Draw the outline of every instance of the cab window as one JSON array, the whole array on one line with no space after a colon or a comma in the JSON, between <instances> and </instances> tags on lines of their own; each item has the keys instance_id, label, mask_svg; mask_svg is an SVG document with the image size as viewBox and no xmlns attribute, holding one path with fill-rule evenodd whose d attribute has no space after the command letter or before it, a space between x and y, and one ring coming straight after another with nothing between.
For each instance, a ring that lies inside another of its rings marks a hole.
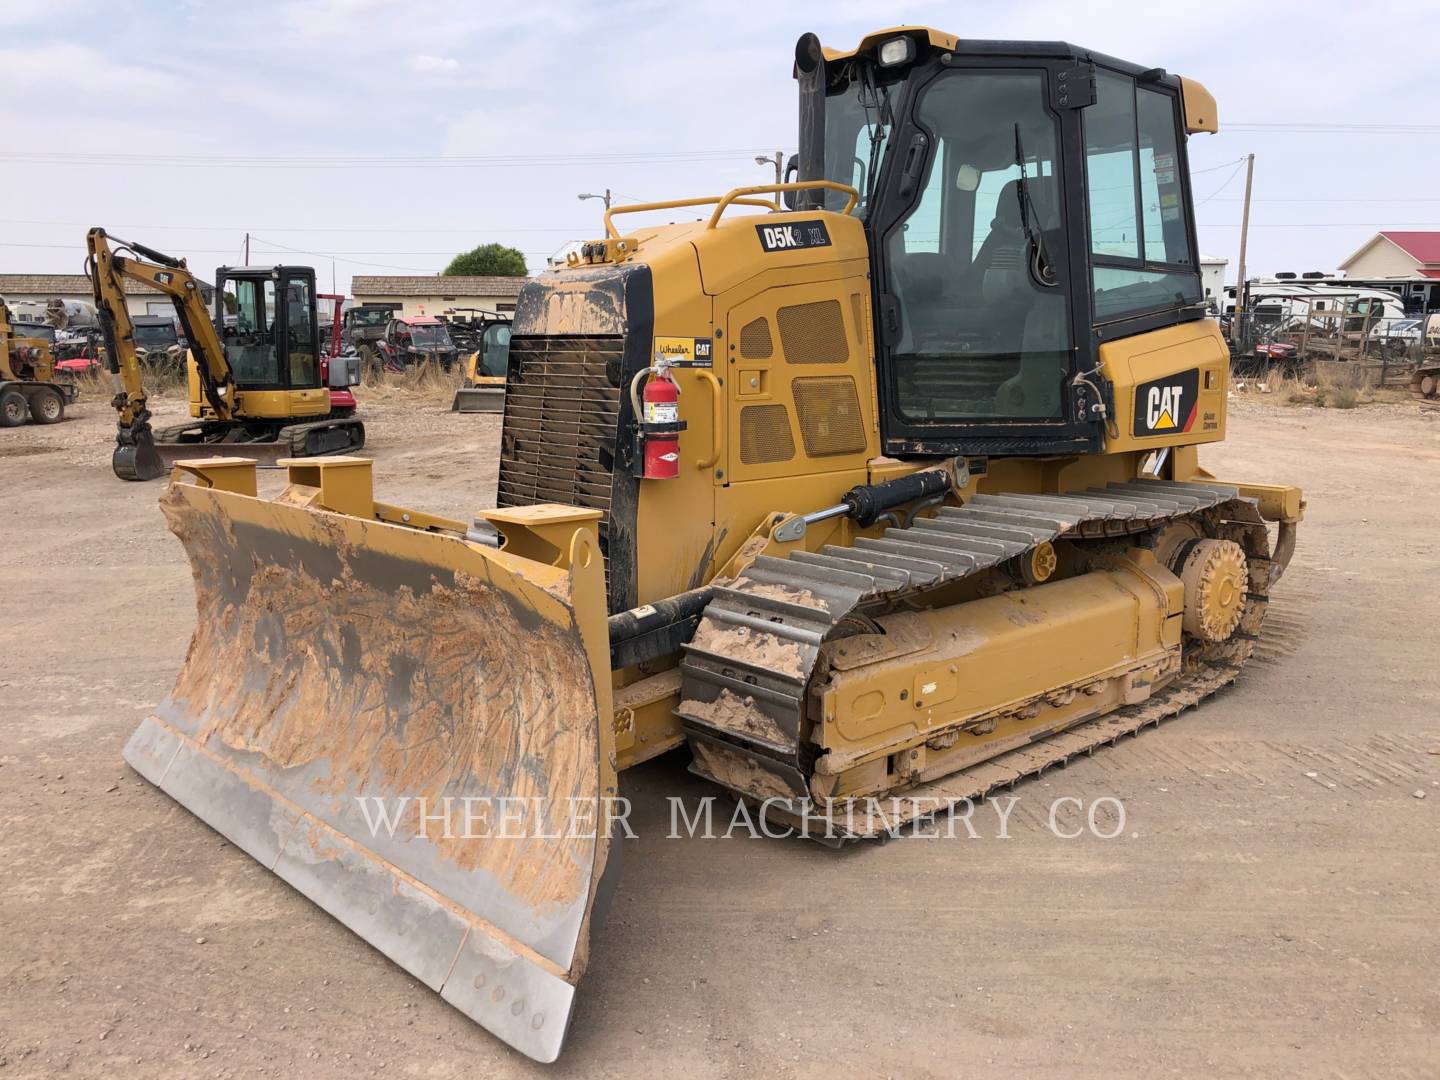
<instances>
[{"instance_id":1,"label":"cab window","mask_svg":"<svg viewBox=\"0 0 1440 1080\"><path fill-rule=\"evenodd\" d=\"M1059 121L1048 108L1045 70L950 69L927 84L914 110L917 121L932 136L917 201L885 234L886 292L895 300L891 320L893 400L903 419L912 422L1063 420L1063 386L1070 367L1070 334L1064 268L1066 253L1056 167L1059 150Z\"/></svg>"},{"instance_id":2,"label":"cab window","mask_svg":"<svg viewBox=\"0 0 1440 1080\"><path fill-rule=\"evenodd\" d=\"M271 326L274 300L273 281L265 280L266 289L255 279L231 279L223 283L223 312L234 312L233 321L227 314L221 331L222 345L238 386L276 386L281 384L281 370Z\"/></svg>"},{"instance_id":3,"label":"cab window","mask_svg":"<svg viewBox=\"0 0 1440 1080\"><path fill-rule=\"evenodd\" d=\"M1094 316L1097 324L1201 302L1200 278L1189 240L1191 232L1178 150L1178 100L1169 91L1137 85L1135 79L1101 69L1096 76L1097 100L1083 112Z\"/></svg>"},{"instance_id":4,"label":"cab window","mask_svg":"<svg viewBox=\"0 0 1440 1080\"><path fill-rule=\"evenodd\" d=\"M304 280L288 280L285 286L286 298L287 348L289 385L298 388L311 388L319 386L318 360L310 283Z\"/></svg>"},{"instance_id":5,"label":"cab window","mask_svg":"<svg viewBox=\"0 0 1440 1080\"><path fill-rule=\"evenodd\" d=\"M507 323L493 323L485 329L482 339L481 358L481 375L506 377L508 369L508 359L511 335L511 326Z\"/></svg>"}]
</instances>

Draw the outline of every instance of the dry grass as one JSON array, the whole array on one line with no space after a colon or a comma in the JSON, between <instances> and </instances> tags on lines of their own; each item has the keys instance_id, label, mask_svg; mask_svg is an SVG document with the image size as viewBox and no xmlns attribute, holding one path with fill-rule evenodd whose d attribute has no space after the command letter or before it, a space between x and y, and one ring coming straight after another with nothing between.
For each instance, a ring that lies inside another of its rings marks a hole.
<instances>
[{"instance_id":1,"label":"dry grass","mask_svg":"<svg viewBox=\"0 0 1440 1080\"><path fill-rule=\"evenodd\" d=\"M363 394L383 400L388 397L405 398L417 401L449 401L464 381L463 363L457 362L449 373L433 360L407 369L404 373L364 374L360 390ZM144 379L146 393L151 399L182 398L188 394L187 380L183 375L172 372L154 372L147 370ZM114 393L112 377L104 368L70 376L88 400L109 399Z\"/></svg>"},{"instance_id":2,"label":"dry grass","mask_svg":"<svg viewBox=\"0 0 1440 1080\"><path fill-rule=\"evenodd\" d=\"M1348 410L1371 404L1392 404L1408 400L1409 395L1401 389L1376 387L1372 382L1372 375L1357 367L1344 364L1326 364L1318 371L1308 370L1300 374L1278 375L1266 380L1245 380L1244 391L1266 394L1276 403Z\"/></svg>"},{"instance_id":3,"label":"dry grass","mask_svg":"<svg viewBox=\"0 0 1440 1080\"><path fill-rule=\"evenodd\" d=\"M183 397L188 393L187 379L183 373L167 369L157 371L146 368L142 378L147 396L153 399L163 399L176 396ZM85 397L92 400L108 399L115 394L113 377L103 368L97 368L90 371L65 377L72 379Z\"/></svg>"},{"instance_id":4,"label":"dry grass","mask_svg":"<svg viewBox=\"0 0 1440 1080\"><path fill-rule=\"evenodd\" d=\"M423 402L436 401L449 402L455 391L465 383L462 362L457 362L448 373L436 361L426 361L408 368L404 373L381 373L378 377L371 372L363 375L360 389L365 396L372 396L381 400L394 396Z\"/></svg>"}]
</instances>

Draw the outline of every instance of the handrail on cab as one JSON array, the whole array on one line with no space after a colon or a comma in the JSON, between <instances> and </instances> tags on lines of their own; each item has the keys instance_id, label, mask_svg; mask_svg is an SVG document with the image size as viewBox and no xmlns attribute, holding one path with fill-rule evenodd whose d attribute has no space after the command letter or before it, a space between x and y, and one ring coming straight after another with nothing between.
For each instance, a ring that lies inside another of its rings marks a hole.
<instances>
[{"instance_id":1,"label":"handrail on cab","mask_svg":"<svg viewBox=\"0 0 1440 1080\"><path fill-rule=\"evenodd\" d=\"M849 197L842 214L850 214L858 203L859 193L853 186L829 180L812 180L799 182L757 185L733 189L724 195L631 204L609 208L605 211L603 219L607 237L618 240L619 234L612 221L613 216L623 213L633 213L708 205L716 206L706 225L707 230L715 228L724 212L731 205L758 206L778 213L782 209L777 199L761 199L754 196L770 193L776 194L806 190L828 190L841 192Z\"/></svg>"},{"instance_id":2,"label":"handrail on cab","mask_svg":"<svg viewBox=\"0 0 1440 1080\"><path fill-rule=\"evenodd\" d=\"M672 209L714 204L721 201L722 196L707 196L695 198L628 204L607 209L604 214L604 225L608 237L619 239L619 234L612 222L612 217L617 214ZM778 212L780 207L777 201L748 198L736 200L744 205L759 206ZM727 199L747 189L738 189L723 197Z\"/></svg>"},{"instance_id":3,"label":"handrail on cab","mask_svg":"<svg viewBox=\"0 0 1440 1080\"><path fill-rule=\"evenodd\" d=\"M745 197L765 193L782 193L809 190L822 190L837 191L848 195L848 201L841 214L849 215L858 203L859 191L853 186L829 180L810 180L806 181L748 186L734 189L720 199L706 226L707 229L714 229L727 207L733 204L748 204Z\"/></svg>"}]
</instances>

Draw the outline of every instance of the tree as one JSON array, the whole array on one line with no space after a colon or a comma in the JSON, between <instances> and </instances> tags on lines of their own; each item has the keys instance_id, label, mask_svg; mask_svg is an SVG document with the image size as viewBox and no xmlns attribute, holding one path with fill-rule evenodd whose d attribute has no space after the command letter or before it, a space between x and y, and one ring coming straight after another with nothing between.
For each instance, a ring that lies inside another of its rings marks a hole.
<instances>
[{"instance_id":1,"label":"tree","mask_svg":"<svg viewBox=\"0 0 1440 1080\"><path fill-rule=\"evenodd\" d=\"M528 276L528 271L523 253L514 248L497 243L490 243L481 245L468 252L457 255L444 270L442 276Z\"/></svg>"}]
</instances>

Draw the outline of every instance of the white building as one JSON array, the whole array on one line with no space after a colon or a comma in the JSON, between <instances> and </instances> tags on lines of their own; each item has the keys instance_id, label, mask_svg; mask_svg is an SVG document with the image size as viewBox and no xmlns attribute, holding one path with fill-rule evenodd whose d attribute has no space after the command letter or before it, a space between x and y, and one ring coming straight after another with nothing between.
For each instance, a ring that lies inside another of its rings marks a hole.
<instances>
[{"instance_id":1,"label":"white building","mask_svg":"<svg viewBox=\"0 0 1440 1080\"><path fill-rule=\"evenodd\" d=\"M1212 312L1218 314L1222 309L1225 287L1225 276L1228 265L1228 259L1209 255L1202 253L1199 259L1202 281L1204 299Z\"/></svg>"},{"instance_id":2,"label":"white building","mask_svg":"<svg viewBox=\"0 0 1440 1080\"><path fill-rule=\"evenodd\" d=\"M389 304L400 314L439 316L451 310L477 309L498 312L513 312L520 289L530 279L522 277L487 276L383 276L357 275L352 280L351 289L357 304Z\"/></svg>"},{"instance_id":3,"label":"white building","mask_svg":"<svg viewBox=\"0 0 1440 1080\"><path fill-rule=\"evenodd\" d=\"M90 278L83 274L28 274L0 273L0 295L11 305L32 301L42 306L52 299L93 303L93 296ZM131 315L152 315L173 316L174 308L170 300L161 293L147 285L126 279L125 284L127 309ZM207 307L213 303L214 287L202 281L200 285Z\"/></svg>"}]
</instances>

